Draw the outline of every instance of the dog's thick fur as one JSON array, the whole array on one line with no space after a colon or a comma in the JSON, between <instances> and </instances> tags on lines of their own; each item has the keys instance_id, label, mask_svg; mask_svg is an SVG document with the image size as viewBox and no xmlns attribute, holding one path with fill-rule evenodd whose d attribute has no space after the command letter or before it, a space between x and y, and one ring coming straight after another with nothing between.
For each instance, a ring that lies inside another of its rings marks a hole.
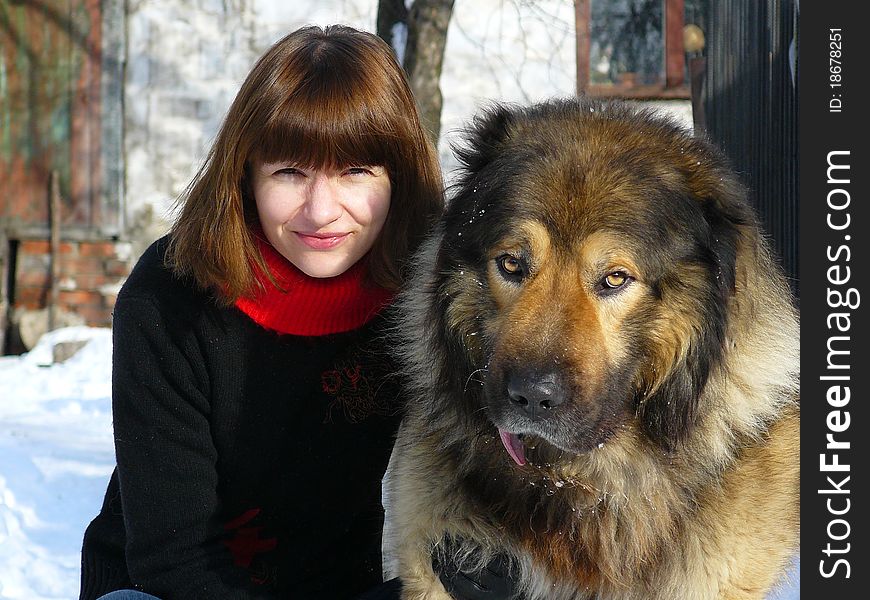
<instances>
[{"instance_id":1,"label":"dog's thick fur","mask_svg":"<svg viewBox=\"0 0 870 600\"><path fill-rule=\"evenodd\" d=\"M395 450L389 487L392 528L406 600L448 598L430 563L445 535L457 540L459 554L483 562L495 552L507 552L519 574L519 590L529 599L668 600L764 598L797 550L799 521L798 320L786 282L769 253L741 184L716 149L665 119L627 104L565 99L525 108L495 106L476 120L459 155L465 166L444 218L417 258L418 276L401 300L400 333L411 402Z\"/></svg>"}]
</instances>

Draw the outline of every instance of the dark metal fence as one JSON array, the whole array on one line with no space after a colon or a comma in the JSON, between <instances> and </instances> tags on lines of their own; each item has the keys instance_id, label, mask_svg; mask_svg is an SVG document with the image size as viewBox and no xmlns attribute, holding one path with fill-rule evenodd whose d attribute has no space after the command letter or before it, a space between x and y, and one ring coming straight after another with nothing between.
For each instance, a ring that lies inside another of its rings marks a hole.
<instances>
[{"instance_id":1,"label":"dark metal fence","mask_svg":"<svg viewBox=\"0 0 870 600\"><path fill-rule=\"evenodd\" d=\"M713 0L708 6L706 58L706 73L702 94L707 133L728 155L750 189L752 200L796 293L799 293L797 274L799 266L798 243L798 127L796 43L797 9L795 0Z\"/></svg>"}]
</instances>

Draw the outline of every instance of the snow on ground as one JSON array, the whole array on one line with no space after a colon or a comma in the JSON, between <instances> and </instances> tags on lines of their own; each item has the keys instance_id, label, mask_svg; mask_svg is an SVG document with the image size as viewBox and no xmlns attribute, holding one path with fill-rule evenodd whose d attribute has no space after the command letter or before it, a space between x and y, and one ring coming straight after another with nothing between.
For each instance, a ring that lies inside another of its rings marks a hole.
<instances>
[{"instance_id":1,"label":"snow on ground","mask_svg":"<svg viewBox=\"0 0 870 600\"><path fill-rule=\"evenodd\" d=\"M81 540L84 529L99 508L114 461L110 402L111 330L103 328L74 327L55 331L43 337L32 351L22 356L0 357L0 598L36 600L72 599L78 596ZM52 348L56 343L71 340L90 340L81 350L64 363L52 364Z\"/></svg>"}]
</instances>

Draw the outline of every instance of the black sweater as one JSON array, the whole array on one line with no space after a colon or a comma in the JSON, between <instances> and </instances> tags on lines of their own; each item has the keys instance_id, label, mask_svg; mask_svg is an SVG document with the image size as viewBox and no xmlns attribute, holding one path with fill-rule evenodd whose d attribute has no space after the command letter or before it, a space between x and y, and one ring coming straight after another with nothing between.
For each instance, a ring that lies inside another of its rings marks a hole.
<instances>
[{"instance_id":1,"label":"black sweater","mask_svg":"<svg viewBox=\"0 0 870 600\"><path fill-rule=\"evenodd\" d=\"M81 599L91 599L113 590L132 586L165 599L350 598L381 581L380 538L383 516L380 502L381 482L398 424L397 387L381 336L383 315L351 332L313 337L282 335L262 328L235 307L220 307L209 294L173 276L163 264L166 240L157 241L142 257L119 295L114 311L113 410L117 464L101 511L84 534Z\"/></svg>"}]
</instances>

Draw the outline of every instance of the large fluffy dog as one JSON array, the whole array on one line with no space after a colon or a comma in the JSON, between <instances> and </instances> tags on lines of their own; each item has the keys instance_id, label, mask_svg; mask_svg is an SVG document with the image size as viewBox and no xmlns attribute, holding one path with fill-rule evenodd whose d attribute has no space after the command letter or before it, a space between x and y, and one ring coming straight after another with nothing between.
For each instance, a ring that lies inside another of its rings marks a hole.
<instances>
[{"instance_id":1,"label":"large fluffy dog","mask_svg":"<svg viewBox=\"0 0 870 600\"><path fill-rule=\"evenodd\" d=\"M465 557L470 546L483 547L479 562L500 551L511 557L526 599L667 600L764 598L797 548L799 517L798 320L781 272L772 260L740 183L716 149L666 120L629 105L560 100L526 108L495 107L473 123L467 147L458 152L465 168L446 214L415 266L422 272L403 299L401 321L411 404L397 443L391 488L392 523L405 599L447 598L430 562L446 534Z\"/></svg>"}]
</instances>

